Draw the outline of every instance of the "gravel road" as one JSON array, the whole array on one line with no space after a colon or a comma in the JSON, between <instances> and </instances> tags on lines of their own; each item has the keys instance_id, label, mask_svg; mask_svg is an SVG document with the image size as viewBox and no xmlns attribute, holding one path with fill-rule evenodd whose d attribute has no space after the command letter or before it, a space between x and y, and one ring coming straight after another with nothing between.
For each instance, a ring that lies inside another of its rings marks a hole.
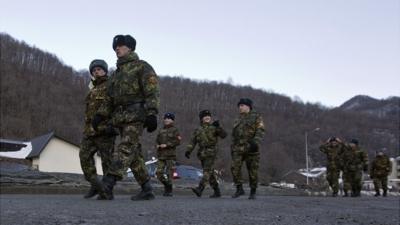
<instances>
[{"instance_id":1,"label":"gravel road","mask_svg":"<svg viewBox=\"0 0 400 225\"><path fill-rule=\"evenodd\" d=\"M133 224L148 225L155 224L159 225L218 224L234 225L245 224L257 224L284 225L301 224L329 225L334 224L353 225L357 224L370 225L399 225L399 197L376 198L372 197L350 198L315 197L293 196L259 196L257 200L248 200L247 196L237 199L233 199L229 196L224 196L220 199L211 199L207 197L200 198L186 195L179 195L171 198L158 196L154 201L132 202L129 195L119 195L112 201L85 200L79 195L46 195L0 194L0 209L1 215L0 224L4 225L13 224L106 224Z\"/></svg>"}]
</instances>

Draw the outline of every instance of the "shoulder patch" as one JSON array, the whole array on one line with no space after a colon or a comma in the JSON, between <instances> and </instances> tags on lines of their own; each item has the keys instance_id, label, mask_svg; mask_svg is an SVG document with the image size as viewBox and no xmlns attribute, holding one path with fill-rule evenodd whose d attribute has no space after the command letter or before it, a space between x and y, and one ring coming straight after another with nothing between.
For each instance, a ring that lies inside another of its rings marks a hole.
<instances>
[{"instance_id":1,"label":"shoulder patch","mask_svg":"<svg viewBox=\"0 0 400 225\"><path fill-rule=\"evenodd\" d=\"M263 121L261 121L257 124L257 128L264 128L264 124Z\"/></svg>"},{"instance_id":2,"label":"shoulder patch","mask_svg":"<svg viewBox=\"0 0 400 225\"><path fill-rule=\"evenodd\" d=\"M151 75L148 80L149 84L156 85L158 82L157 77L155 75Z\"/></svg>"}]
</instances>

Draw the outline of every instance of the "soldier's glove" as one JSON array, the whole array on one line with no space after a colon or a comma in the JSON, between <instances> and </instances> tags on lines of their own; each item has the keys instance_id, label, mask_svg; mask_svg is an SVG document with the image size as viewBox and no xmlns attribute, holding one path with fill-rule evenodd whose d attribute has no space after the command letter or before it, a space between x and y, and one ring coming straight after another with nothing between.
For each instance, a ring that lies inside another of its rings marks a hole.
<instances>
[{"instance_id":1,"label":"soldier's glove","mask_svg":"<svg viewBox=\"0 0 400 225\"><path fill-rule=\"evenodd\" d=\"M119 135L119 134L118 130L111 125L112 124L108 124L108 125L105 130L105 134L111 137Z\"/></svg>"},{"instance_id":2,"label":"soldier's glove","mask_svg":"<svg viewBox=\"0 0 400 225\"><path fill-rule=\"evenodd\" d=\"M252 140L248 141L249 145L249 152L255 153L258 152L259 148L258 144L256 143L254 139L250 139Z\"/></svg>"},{"instance_id":3,"label":"soldier's glove","mask_svg":"<svg viewBox=\"0 0 400 225\"><path fill-rule=\"evenodd\" d=\"M220 126L220 124L218 120L217 120L213 122L212 125L217 128L221 127Z\"/></svg>"},{"instance_id":4,"label":"soldier's glove","mask_svg":"<svg viewBox=\"0 0 400 225\"><path fill-rule=\"evenodd\" d=\"M190 154L192 154L188 151L185 152L185 157L188 159L190 159Z\"/></svg>"},{"instance_id":5,"label":"soldier's glove","mask_svg":"<svg viewBox=\"0 0 400 225\"><path fill-rule=\"evenodd\" d=\"M366 172L368 171L368 165L367 165L363 167L363 171Z\"/></svg>"},{"instance_id":6,"label":"soldier's glove","mask_svg":"<svg viewBox=\"0 0 400 225\"><path fill-rule=\"evenodd\" d=\"M144 128L147 128L147 131L150 133L156 130L157 128L157 117L154 115L148 115L145 120L144 124Z\"/></svg>"},{"instance_id":7,"label":"soldier's glove","mask_svg":"<svg viewBox=\"0 0 400 225\"><path fill-rule=\"evenodd\" d=\"M94 130L97 131L98 131L98 125L103 121L103 117L100 115L96 114L93 118L91 123Z\"/></svg>"}]
</instances>

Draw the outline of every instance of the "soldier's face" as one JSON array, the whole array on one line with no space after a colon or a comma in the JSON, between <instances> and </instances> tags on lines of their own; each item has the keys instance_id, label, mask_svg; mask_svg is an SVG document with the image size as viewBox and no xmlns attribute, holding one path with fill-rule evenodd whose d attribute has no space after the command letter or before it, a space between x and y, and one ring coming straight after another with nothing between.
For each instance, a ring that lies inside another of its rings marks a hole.
<instances>
[{"instance_id":1,"label":"soldier's face","mask_svg":"<svg viewBox=\"0 0 400 225\"><path fill-rule=\"evenodd\" d=\"M115 50L117 57L119 58L127 56L131 51L131 49L124 45L119 45L121 46L117 46Z\"/></svg>"},{"instance_id":2,"label":"soldier's face","mask_svg":"<svg viewBox=\"0 0 400 225\"><path fill-rule=\"evenodd\" d=\"M171 125L173 122L173 120L169 118L165 118L164 121L164 125Z\"/></svg>"},{"instance_id":3,"label":"soldier's face","mask_svg":"<svg viewBox=\"0 0 400 225\"><path fill-rule=\"evenodd\" d=\"M202 122L205 123L211 123L211 117L209 116L205 116L204 118L203 116Z\"/></svg>"},{"instance_id":4,"label":"soldier's face","mask_svg":"<svg viewBox=\"0 0 400 225\"><path fill-rule=\"evenodd\" d=\"M247 113L251 112L250 111L250 107L244 104L240 104L239 106L239 110L240 114Z\"/></svg>"},{"instance_id":5,"label":"soldier's face","mask_svg":"<svg viewBox=\"0 0 400 225\"><path fill-rule=\"evenodd\" d=\"M92 75L96 78L101 77L106 75L106 72L100 67L94 67L92 71Z\"/></svg>"}]
</instances>

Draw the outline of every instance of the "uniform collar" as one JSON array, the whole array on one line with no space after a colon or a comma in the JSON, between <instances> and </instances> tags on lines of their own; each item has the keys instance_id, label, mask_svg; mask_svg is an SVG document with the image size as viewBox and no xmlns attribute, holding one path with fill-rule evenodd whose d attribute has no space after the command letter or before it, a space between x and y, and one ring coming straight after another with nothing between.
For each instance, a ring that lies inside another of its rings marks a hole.
<instances>
[{"instance_id":1,"label":"uniform collar","mask_svg":"<svg viewBox=\"0 0 400 225\"><path fill-rule=\"evenodd\" d=\"M134 52L129 53L127 56L126 56L119 58L118 57L117 63L117 67L119 67L124 64L130 62L139 60L139 59L138 55Z\"/></svg>"},{"instance_id":2,"label":"uniform collar","mask_svg":"<svg viewBox=\"0 0 400 225\"><path fill-rule=\"evenodd\" d=\"M108 76L106 74L105 76L99 77L94 80L93 83L94 86L100 85L102 83L108 80Z\"/></svg>"}]
</instances>

